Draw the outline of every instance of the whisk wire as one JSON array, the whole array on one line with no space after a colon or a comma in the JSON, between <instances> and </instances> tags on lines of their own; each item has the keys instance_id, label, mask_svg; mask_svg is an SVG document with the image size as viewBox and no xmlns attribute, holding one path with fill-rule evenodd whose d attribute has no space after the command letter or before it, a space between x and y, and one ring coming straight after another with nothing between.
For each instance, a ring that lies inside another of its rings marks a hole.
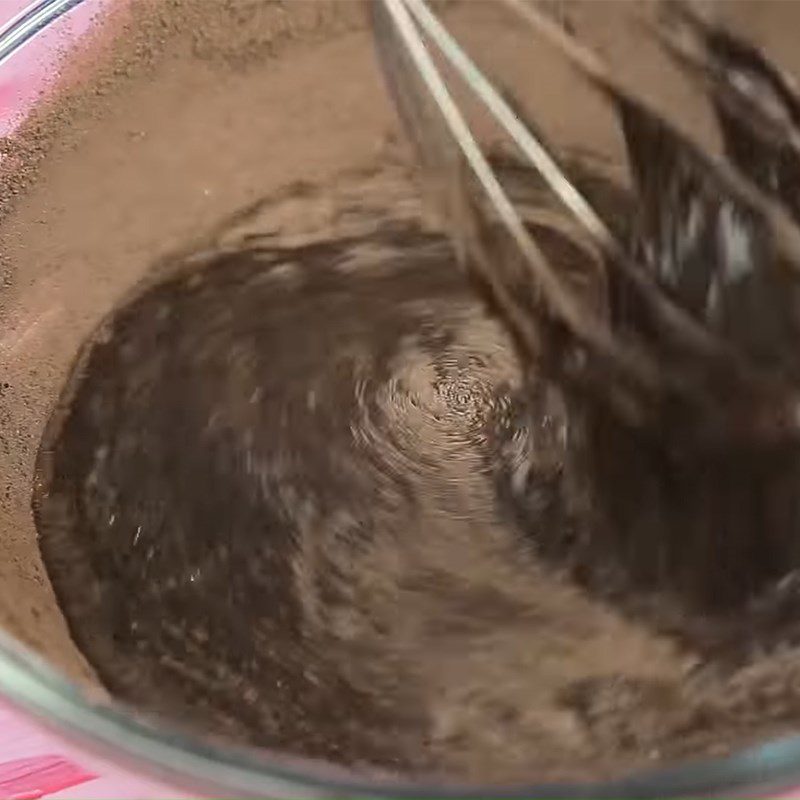
<instances>
[{"instance_id":1,"label":"whisk wire","mask_svg":"<svg viewBox=\"0 0 800 800\"><path fill-rule=\"evenodd\" d=\"M518 247L536 277L538 290L546 303L569 327L578 338L610 351L616 350L606 326L598 324L598 320L586 315L570 295L527 230L520 217L482 151L446 86L415 26L407 3L402 0L382 0L382 4L396 25L396 30L426 87L435 101L443 121L502 224ZM548 160L546 167L556 169L554 164ZM557 181L565 181L564 177L556 174ZM505 106L506 115L510 114L510 108ZM545 153L539 147L536 154ZM522 127L518 121L514 128Z\"/></svg>"},{"instance_id":2,"label":"whisk wire","mask_svg":"<svg viewBox=\"0 0 800 800\"><path fill-rule=\"evenodd\" d=\"M705 170L719 182L723 190L733 198L761 215L786 259L785 263L800 271L800 227L781 205L766 193L736 166L710 152L686 126L662 113L650 100L626 85L616 76L584 45L524 0L499 0L535 32L551 44L576 70L591 85L608 96L616 105L624 104L638 109L660 123L682 146L701 162Z\"/></svg>"},{"instance_id":3,"label":"whisk wire","mask_svg":"<svg viewBox=\"0 0 800 800\"><path fill-rule=\"evenodd\" d=\"M425 0L373 0L378 50L402 119L428 168L425 177L442 181L439 194L459 253L487 284L510 324L534 349L538 331L518 294L520 287L505 259L490 251L480 236L488 230L487 212L496 219L534 277L528 287L544 317L562 327L584 351L585 377L607 370L627 383L644 414L657 413L667 395L714 410L715 381L725 374L723 394L736 385L746 398L777 396L775 378L717 334L663 290L652 271L635 260L569 178L563 168L429 8ZM446 85L422 37L424 32L568 211L606 256L606 264L646 309L656 333L656 348L613 329L608 318L576 298L527 228ZM552 45L590 85L611 100L629 136L629 124L645 137L665 136L678 157L710 183L712 191L753 220L763 220L791 265L800 267L800 228L781 206L736 166L721 160L620 81L593 52L523 0L502 0L503 4ZM798 426L793 393L787 401L789 425ZM652 182L658 175L642 174L642 191L653 191ZM478 202L463 179L470 175L483 200Z\"/></svg>"}]
</instances>

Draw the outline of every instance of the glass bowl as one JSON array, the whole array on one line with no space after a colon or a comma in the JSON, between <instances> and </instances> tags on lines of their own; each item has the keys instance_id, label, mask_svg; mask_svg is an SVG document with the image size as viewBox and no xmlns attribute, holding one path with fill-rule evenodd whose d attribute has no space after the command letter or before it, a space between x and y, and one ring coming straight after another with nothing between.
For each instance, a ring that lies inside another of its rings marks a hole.
<instances>
[{"instance_id":1,"label":"glass bowl","mask_svg":"<svg viewBox=\"0 0 800 800\"><path fill-rule=\"evenodd\" d=\"M592 784L545 784L510 787L417 784L363 776L329 764L267 751L222 745L137 715L136 710L108 700L101 693L71 680L28 645L6 632L0 635L0 694L14 708L56 733L72 751L98 757L132 772L155 777L197 796L300 798L417 798L446 797L459 798L586 797L629 798L708 797L800 795L800 736L762 744L722 759L691 762L665 770L639 774L617 781ZM14 84L8 96L5 132L13 139L13 127L40 98L54 63L68 64L74 51L69 49L99 14L111 14L112 3L101 0L38 0L18 3L18 12L0 30L0 86ZM7 347L28 334L13 327L4 340Z\"/></svg>"}]
</instances>

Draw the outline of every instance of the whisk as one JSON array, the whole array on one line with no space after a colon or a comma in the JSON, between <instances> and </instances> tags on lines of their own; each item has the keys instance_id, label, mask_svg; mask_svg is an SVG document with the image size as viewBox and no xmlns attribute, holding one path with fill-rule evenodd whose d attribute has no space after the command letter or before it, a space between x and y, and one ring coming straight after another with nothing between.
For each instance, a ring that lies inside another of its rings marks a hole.
<instances>
[{"instance_id":1,"label":"whisk","mask_svg":"<svg viewBox=\"0 0 800 800\"><path fill-rule=\"evenodd\" d=\"M792 83L759 51L712 22L689 4L664 1L655 20L642 20L648 32L686 74L705 88L724 138L725 156L720 157L615 74L602 59L533 3L522 0L497 0L531 33L533 43L545 42L570 64L577 76L612 106L624 133L640 213L632 241L623 241L577 187L559 157L466 52L424 0L373 0L374 35L390 92L463 264L482 285L528 359L540 359L546 350L559 379L591 391L629 425L642 429L663 429L676 422L692 445L718 447L721 442L751 445L796 438L800 432L800 397L793 336L800 331L800 305L796 304L800 258L800 101ZM546 184L599 256L603 275L593 296L586 296L545 252L468 123L433 56L434 49L450 65L517 148L520 159Z\"/></svg>"}]
</instances>

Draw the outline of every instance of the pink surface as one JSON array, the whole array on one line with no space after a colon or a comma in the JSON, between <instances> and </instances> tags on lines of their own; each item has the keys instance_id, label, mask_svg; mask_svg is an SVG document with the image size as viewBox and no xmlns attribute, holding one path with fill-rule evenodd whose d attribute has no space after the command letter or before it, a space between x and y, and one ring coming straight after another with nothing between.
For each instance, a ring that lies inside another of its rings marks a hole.
<instances>
[{"instance_id":1,"label":"pink surface","mask_svg":"<svg viewBox=\"0 0 800 800\"><path fill-rule=\"evenodd\" d=\"M0 800L7 798L11 800L33 800L51 795L95 779L98 777L60 756L54 755L42 755L0 762Z\"/></svg>"},{"instance_id":2,"label":"pink surface","mask_svg":"<svg viewBox=\"0 0 800 800\"><path fill-rule=\"evenodd\" d=\"M109 5L110 0L85 0L85 2L63 16L27 44L0 68L0 135L5 135L17 125L38 99L57 80L62 54L91 28L93 17ZM10 20L30 4L30 0L0 0L0 25Z\"/></svg>"},{"instance_id":3,"label":"pink surface","mask_svg":"<svg viewBox=\"0 0 800 800\"><path fill-rule=\"evenodd\" d=\"M0 800L21 800L45 797L78 800L182 800L188 796L164 785L133 775L77 750L0 703Z\"/></svg>"}]
</instances>

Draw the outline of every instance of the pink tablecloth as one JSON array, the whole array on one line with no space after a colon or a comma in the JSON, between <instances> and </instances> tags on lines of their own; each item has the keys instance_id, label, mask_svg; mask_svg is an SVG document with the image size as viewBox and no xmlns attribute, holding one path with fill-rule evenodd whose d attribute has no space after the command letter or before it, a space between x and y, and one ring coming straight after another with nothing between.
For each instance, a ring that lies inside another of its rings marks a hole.
<instances>
[{"instance_id":1,"label":"pink tablecloth","mask_svg":"<svg viewBox=\"0 0 800 800\"><path fill-rule=\"evenodd\" d=\"M76 750L7 707L0 705L0 800L32 800L43 797L82 800L178 800L189 796L168 787L126 772Z\"/></svg>"},{"instance_id":2,"label":"pink tablecloth","mask_svg":"<svg viewBox=\"0 0 800 800\"><path fill-rule=\"evenodd\" d=\"M0 67L0 135L5 135L16 127L44 91L53 85L58 76L61 56L90 29L96 14L107 6L111 0L86 0L83 4L63 16L50 27L31 40L16 54ZM30 5L30 0L0 0L0 25L5 24Z\"/></svg>"}]
</instances>

